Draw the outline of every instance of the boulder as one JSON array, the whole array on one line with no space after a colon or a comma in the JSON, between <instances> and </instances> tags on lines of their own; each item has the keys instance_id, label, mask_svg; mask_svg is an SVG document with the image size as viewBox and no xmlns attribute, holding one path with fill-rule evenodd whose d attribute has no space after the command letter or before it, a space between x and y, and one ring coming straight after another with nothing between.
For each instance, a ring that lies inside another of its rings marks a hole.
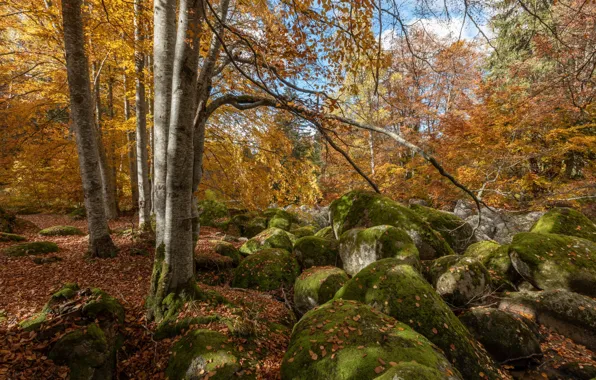
<instances>
[{"instance_id":1,"label":"boulder","mask_svg":"<svg viewBox=\"0 0 596 380\"><path fill-rule=\"evenodd\" d=\"M478 302L490 289L490 276L488 272L481 262L473 258L454 255L442 257L434 261L430 269L430 276L432 280L432 284L437 292L448 304L459 307L465 307Z\"/></svg>"},{"instance_id":2,"label":"boulder","mask_svg":"<svg viewBox=\"0 0 596 380\"><path fill-rule=\"evenodd\" d=\"M319 206L310 207L306 205L296 206L298 205L291 205L287 207L286 206L285 211L289 212L294 215L295 215L300 225L312 225L320 229L329 226L329 209L327 206L323 207Z\"/></svg>"},{"instance_id":3,"label":"boulder","mask_svg":"<svg viewBox=\"0 0 596 380\"><path fill-rule=\"evenodd\" d=\"M518 367L526 367L534 363L543 356L540 344L540 338L536 333L535 328L530 328L527 323L534 323L521 318L523 317L494 308L476 307L458 317L474 336L497 361Z\"/></svg>"},{"instance_id":4,"label":"boulder","mask_svg":"<svg viewBox=\"0 0 596 380\"><path fill-rule=\"evenodd\" d=\"M40 230L38 233L43 236L71 236L78 235L80 236L85 235L79 228L72 226L53 226Z\"/></svg>"},{"instance_id":5,"label":"boulder","mask_svg":"<svg viewBox=\"0 0 596 380\"><path fill-rule=\"evenodd\" d=\"M253 212L246 213L234 215L231 219L230 224L236 226L240 235L244 237L251 238L255 236L261 232L267 229L267 219L258 215L257 213Z\"/></svg>"},{"instance_id":6,"label":"boulder","mask_svg":"<svg viewBox=\"0 0 596 380\"><path fill-rule=\"evenodd\" d=\"M332 240L336 239L333 230L331 226L326 226L328 227L325 227L316 232L314 236L319 237L320 237Z\"/></svg>"},{"instance_id":7,"label":"boulder","mask_svg":"<svg viewBox=\"0 0 596 380\"><path fill-rule=\"evenodd\" d=\"M476 238L478 241L487 240L493 240L501 244L509 244L515 234L528 231L531 227L544 213L539 211L531 212L527 213L511 212L504 210L482 208L482 215L481 222L476 231ZM468 224L474 227L478 226L478 215L473 215L465 219Z\"/></svg>"},{"instance_id":8,"label":"boulder","mask_svg":"<svg viewBox=\"0 0 596 380\"><path fill-rule=\"evenodd\" d=\"M219 226L219 222L229 217L229 213L227 208L225 204L215 200L200 200L197 204L198 211L199 217L199 222L201 226L210 226L215 227Z\"/></svg>"},{"instance_id":9,"label":"boulder","mask_svg":"<svg viewBox=\"0 0 596 380\"><path fill-rule=\"evenodd\" d=\"M279 228L286 231L290 231L291 227L297 224L298 220L296 216L282 209L272 208L267 210L263 212L264 216L268 218L268 228Z\"/></svg>"},{"instance_id":10,"label":"boulder","mask_svg":"<svg viewBox=\"0 0 596 380\"><path fill-rule=\"evenodd\" d=\"M294 228L290 231L296 238L300 238L308 236L314 236L317 231L315 227L311 226L304 226L302 227Z\"/></svg>"},{"instance_id":11,"label":"boulder","mask_svg":"<svg viewBox=\"0 0 596 380\"><path fill-rule=\"evenodd\" d=\"M348 274L353 276L366 266L378 260L386 258L394 258L399 260L406 264L419 266L419 260L418 251L416 246L408 234L403 230L387 225L382 225L365 229L363 228L356 228L349 230L342 234L339 246L339 254L343 263L343 268Z\"/></svg>"},{"instance_id":12,"label":"boulder","mask_svg":"<svg viewBox=\"0 0 596 380\"><path fill-rule=\"evenodd\" d=\"M12 213L8 211L7 211L0 207L0 232L11 233L13 232L15 227L16 221L16 216Z\"/></svg>"},{"instance_id":13,"label":"boulder","mask_svg":"<svg viewBox=\"0 0 596 380\"><path fill-rule=\"evenodd\" d=\"M281 366L281 379L356 379L360 380L373 379L397 379L401 376L407 374L403 379L462 379L459 374L436 347L424 337L414 331L408 326L366 305L357 302L344 300L334 300L308 312L294 327L289 346Z\"/></svg>"},{"instance_id":14,"label":"boulder","mask_svg":"<svg viewBox=\"0 0 596 380\"><path fill-rule=\"evenodd\" d=\"M247 288L265 291L278 289L284 287L288 288L292 286L300 272L298 263L293 255L282 249L265 249L253 254L241 261L239 265L235 270L232 282L232 286L242 288Z\"/></svg>"},{"instance_id":15,"label":"boulder","mask_svg":"<svg viewBox=\"0 0 596 380\"><path fill-rule=\"evenodd\" d=\"M544 325L557 332L592 350L596 350L596 300L576 293L562 290L548 290L550 291L509 293L499 304L499 309L521 315L539 324Z\"/></svg>"},{"instance_id":16,"label":"boulder","mask_svg":"<svg viewBox=\"0 0 596 380\"><path fill-rule=\"evenodd\" d=\"M410 265L403 265L399 260L391 259L385 259L376 262L363 269L340 289L335 295L334 299L343 299L354 300L367 303L378 310L408 324L414 329L442 349L445 355L461 373L465 379L475 379L485 377L492 379L502 378L492 359L459 320L427 281Z\"/></svg>"},{"instance_id":17,"label":"boulder","mask_svg":"<svg viewBox=\"0 0 596 380\"><path fill-rule=\"evenodd\" d=\"M470 245L464 254L465 257L474 258L481 262L488 271L490 275L493 288L498 291L515 290L515 284L519 282L520 277L513 266L508 251L509 247L500 245L493 241L482 241Z\"/></svg>"},{"instance_id":18,"label":"boulder","mask_svg":"<svg viewBox=\"0 0 596 380\"><path fill-rule=\"evenodd\" d=\"M348 193L333 202L330 207L332 224L336 238L340 237L344 232L357 227L371 227L385 225L397 227L405 231L412 239L418 249L421 259L427 260L455 253L440 234L432 229L428 223L412 210L388 198L372 192L356 190Z\"/></svg>"},{"instance_id":19,"label":"boulder","mask_svg":"<svg viewBox=\"0 0 596 380\"><path fill-rule=\"evenodd\" d=\"M472 226L459 217L452 213L431 208L416 204L410 204L410 208L414 210L421 217L430 224L430 226L442 236L456 253L463 253L470 244L476 242L476 238Z\"/></svg>"},{"instance_id":20,"label":"boulder","mask_svg":"<svg viewBox=\"0 0 596 380\"><path fill-rule=\"evenodd\" d=\"M291 252L293 245L288 234L283 230L274 227L263 231L246 242L239 249L240 253L247 255L252 254L262 249L271 248L280 248Z\"/></svg>"},{"instance_id":21,"label":"boulder","mask_svg":"<svg viewBox=\"0 0 596 380\"><path fill-rule=\"evenodd\" d=\"M10 256L17 257L29 255L40 255L59 251L58 245L52 242L40 241L36 242L32 242L22 243L4 248L2 251L5 255Z\"/></svg>"},{"instance_id":22,"label":"boulder","mask_svg":"<svg viewBox=\"0 0 596 380\"><path fill-rule=\"evenodd\" d=\"M335 267L312 267L303 272L295 281L294 290L294 304L299 313L302 314L315 307L325 303L334 297L335 293L350 279L342 269Z\"/></svg>"},{"instance_id":23,"label":"boulder","mask_svg":"<svg viewBox=\"0 0 596 380\"><path fill-rule=\"evenodd\" d=\"M339 255L339 243L335 240L330 240L319 237L311 236L307 236L296 240L293 251L302 269L306 269L315 266L330 266L343 267L342 261Z\"/></svg>"},{"instance_id":24,"label":"boulder","mask_svg":"<svg viewBox=\"0 0 596 380\"><path fill-rule=\"evenodd\" d=\"M167 378L172 380L205 378L226 380L236 377L236 373L241 370L239 356L233 344L230 343L225 335L215 331L199 329L191 331L172 346L170 359L165 373Z\"/></svg>"},{"instance_id":25,"label":"boulder","mask_svg":"<svg viewBox=\"0 0 596 380\"><path fill-rule=\"evenodd\" d=\"M0 242L8 242L25 241L26 239L25 237L17 234L10 233L0 232Z\"/></svg>"},{"instance_id":26,"label":"boulder","mask_svg":"<svg viewBox=\"0 0 596 380\"><path fill-rule=\"evenodd\" d=\"M214 250L217 254L230 258L235 266L239 264L243 257L239 252L237 248L232 244L228 242L224 241L215 241Z\"/></svg>"},{"instance_id":27,"label":"boulder","mask_svg":"<svg viewBox=\"0 0 596 380\"><path fill-rule=\"evenodd\" d=\"M585 239L569 236L554 234L532 233L520 233L515 236L509 248L509 253L513 266L521 276L535 287L542 290L564 289L596 297L596 243Z\"/></svg>"},{"instance_id":28,"label":"boulder","mask_svg":"<svg viewBox=\"0 0 596 380\"><path fill-rule=\"evenodd\" d=\"M553 208L536 221L529 232L559 234L579 237L596 242L596 224L580 212L570 208Z\"/></svg>"}]
</instances>

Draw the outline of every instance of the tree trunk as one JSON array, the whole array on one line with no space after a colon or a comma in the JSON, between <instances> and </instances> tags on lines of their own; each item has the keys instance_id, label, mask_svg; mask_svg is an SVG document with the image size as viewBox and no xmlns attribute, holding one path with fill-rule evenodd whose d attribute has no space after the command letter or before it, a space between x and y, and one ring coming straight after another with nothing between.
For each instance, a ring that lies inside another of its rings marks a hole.
<instances>
[{"instance_id":1,"label":"tree trunk","mask_svg":"<svg viewBox=\"0 0 596 380\"><path fill-rule=\"evenodd\" d=\"M113 130L111 134L109 155L111 171L111 180L113 184L113 188L114 196L115 201L114 204L116 208L116 215L119 215L120 211L118 203L120 190L118 186L117 176L118 168L117 170L116 149L116 130ZM111 121L113 121L115 116L114 108L113 95L113 89L114 79L111 68L112 67L108 67L108 115Z\"/></svg>"},{"instance_id":2,"label":"tree trunk","mask_svg":"<svg viewBox=\"0 0 596 380\"><path fill-rule=\"evenodd\" d=\"M154 158L153 162L154 170L153 184L154 202L153 208L155 212L157 229L156 234L156 241L157 247L162 243L165 223L165 201L167 162L168 133L170 121L170 113L172 90L173 61L176 38L176 0L154 0L154 108Z\"/></svg>"},{"instance_id":3,"label":"tree trunk","mask_svg":"<svg viewBox=\"0 0 596 380\"><path fill-rule=\"evenodd\" d=\"M132 131L127 132L128 151L129 173L132 198L132 203L133 209L137 209L139 200L137 167L136 154L136 132ZM127 121L130 117L130 105L126 95L127 87L127 78L126 74L123 74L124 100L124 120Z\"/></svg>"},{"instance_id":4,"label":"tree trunk","mask_svg":"<svg viewBox=\"0 0 596 380\"><path fill-rule=\"evenodd\" d=\"M71 103L71 113L75 128L78 155L88 218L89 240L89 254L94 257L114 257L117 250L111 239L104 209L103 186L99 165L99 152L93 114L93 102L91 94L88 65L84 49L84 38L81 10L81 0L62 0L62 10L68 81Z\"/></svg>"},{"instance_id":5,"label":"tree trunk","mask_svg":"<svg viewBox=\"0 0 596 380\"><path fill-rule=\"evenodd\" d=\"M151 207L150 200L151 194L149 186L149 174L147 144L146 117L145 87L144 82L144 55L142 51L142 37L141 22L142 0L135 0L134 9L134 24L135 30L134 34L135 46L136 98L135 96L136 117L136 143L138 184L139 198L139 229L145 231L150 230L150 213Z\"/></svg>"},{"instance_id":6,"label":"tree trunk","mask_svg":"<svg viewBox=\"0 0 596 380\"><path fill-rule=\"evenodd\" d=\"M95 118L97 133L99 156L99 166L103 185L105 216L109 219L113 219L117 218L117 211L115 195L115 188L112 182L111 170L105 150L103 141L102 120L100 86L100 69L95 61L92 64L92 74L94 78L94 86L93 90L94 94Z\"/></svg>"},{"instance_id":7,"label":"tree trunk","mask_svg":"<svg viewBox=\"0 0 596 380\"><path fill-rule=\"evenodd\" d=\"M198 293L194 277L194 247L192 235L193 179L193 135L197 88L197 69L203 4L198 0L181 0L179 14L177 38L174 61L171 110L167 152L165 225L163 225L163 240L157 247L150 297L150 306L156 319L161 319L170 309L170 303L164 305L163 300L168 294L172 293L182 298L189 297L194 298ZM155 56L157 68L157 53ZM158 224L158 230L162 227Z\"/></svg>"}]
</instances>

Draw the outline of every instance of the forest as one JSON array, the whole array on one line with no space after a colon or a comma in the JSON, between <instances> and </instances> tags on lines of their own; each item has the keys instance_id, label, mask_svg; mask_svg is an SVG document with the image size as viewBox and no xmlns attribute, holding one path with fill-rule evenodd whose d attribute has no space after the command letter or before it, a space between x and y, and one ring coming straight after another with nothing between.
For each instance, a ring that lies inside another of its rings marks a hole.
<instances>
[{"instance_id":1,"label":"forest","mask_svg":"<svg viewBox=\"0 0 596 380\"><path fill-rule=\"evenodd\" d=\"M596 1L585 0L0 0L0 379L216 379L353 380L596 379Z\"/></svg>"}]
</instances>

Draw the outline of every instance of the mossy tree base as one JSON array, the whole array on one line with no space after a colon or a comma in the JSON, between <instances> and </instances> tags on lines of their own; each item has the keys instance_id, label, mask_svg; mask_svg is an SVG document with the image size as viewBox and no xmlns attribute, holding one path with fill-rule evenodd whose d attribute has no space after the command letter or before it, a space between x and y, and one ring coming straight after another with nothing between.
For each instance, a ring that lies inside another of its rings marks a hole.
<instances>
[{"instance_id":1,"label":"mossy tree base","mask_svg":"<svg viewBox=\"0 0 596 380\"><path fill-rule=\"evenodd\" d=\"M88 255L93 258L113 258L117 256L118 249L113 242L109 234L93 240L90 239L89 246Z\"/></svg>"}]
</instances>

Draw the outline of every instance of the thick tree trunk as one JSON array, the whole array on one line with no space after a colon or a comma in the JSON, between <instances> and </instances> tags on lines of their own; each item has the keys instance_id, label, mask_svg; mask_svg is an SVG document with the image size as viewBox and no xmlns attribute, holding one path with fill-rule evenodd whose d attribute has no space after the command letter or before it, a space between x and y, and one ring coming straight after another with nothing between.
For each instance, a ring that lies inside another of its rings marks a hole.
<instances>
[{"instance_id":1,"label":"thick tree trunk","mask_svg":"<svg viewBox=\"0 0 596 380\"><path fill-rule=\"evenodd\" d=\"M149 173L147 143L146 118L146 107L144 77L144 55L142 52L142 34L140 18L142 9L142 0L135 0L134 24L135 28L134 36L135 42L135 61L136 83L136 96L135 100L136 112L136 143L138 184L139 198L139 229L145 231L150 230L151 191L149 185Z\"/></svg>"},{"instance_id":2,"label":"thick tree trunk","mask_svg":"<svg viewBox=\"0 0 596 380\"><path fill-rule=\"evenodd\" d=\"M136 154L136 132L132 131L127 132L128 152L129 174L132 197L132 201L133 209L137 209L139 200L137 167ZM127 121L130 117L130 104L126 95L127 87L127 78L126 74L123 74L124 100L124 120Z\"/></svg>"},{"instance_id":3,"label":"thick tree trunk","mask_svg":"<svg viewBox=\"0 0 596 380\"><path fill-rule=\"evenodd\" d=\"M193 220L191 210L193 206L193 135L197 88L197 68L199 51L200 29L202 17L202 5L200 0L181 0L180 5L173 74L172 97L167 156L166 195L165 222L162 242L158 245L151 289L150 305L156 318L161 319L168 310L168 305L163 304L164 298L171 292L183 298L187 296L194 297L198 291L194 279L194 247L192 235Z\"/></svg>"},{"instance_id":4,"label":"thick tree trunk","mask_svg":"<svg viewBox=\"0 0 596 380\"><path fill-rule=\"evenodd\" d=\"M153 207L156 219L156 241L157 247L162 243L165 223L165 204L168 134L170 119L170 113L172 90L173 61L176 38L176 0L154 0L154 53L153 57L154 63L154 152L153 168L154 174L153 181L154 203Z\"/></svg>"},{"instance_id":5,"label":"thick tree trunk","mask_svg":"<svg viewBox=\"0 0 596 380\"><path fill-rule=\"evenodd\" d=\"M112 178L110 167L104 146L103 140L102 119L101 105L100 86L101 68L99 68L96 62L92 62L92 74L94 78L94 85L93 89L94 95L95 118L97 133L99 156L99 165L103 186L105 215L109 219L113 219L117 218L117 211L115 193L115 187Z\"/></svg>"},{"instance_id":6,"label":"thick tree trunk","mask_svg":"<svg viewBox=\"0 0 596 380\"><path fill-rule=\"evenodd\" d=\"M84 37L81 13L81 0L62 0L62 9L68 83L70 93L72 118L74 123L79 161L88 218L89 238L89 253L95 257L113 257L117 250L111 239L104 209L103 185L99 168L99 152L93 114L93 101L91 96L88 64L84 49Z\"/></svg>"}]
</instances>

